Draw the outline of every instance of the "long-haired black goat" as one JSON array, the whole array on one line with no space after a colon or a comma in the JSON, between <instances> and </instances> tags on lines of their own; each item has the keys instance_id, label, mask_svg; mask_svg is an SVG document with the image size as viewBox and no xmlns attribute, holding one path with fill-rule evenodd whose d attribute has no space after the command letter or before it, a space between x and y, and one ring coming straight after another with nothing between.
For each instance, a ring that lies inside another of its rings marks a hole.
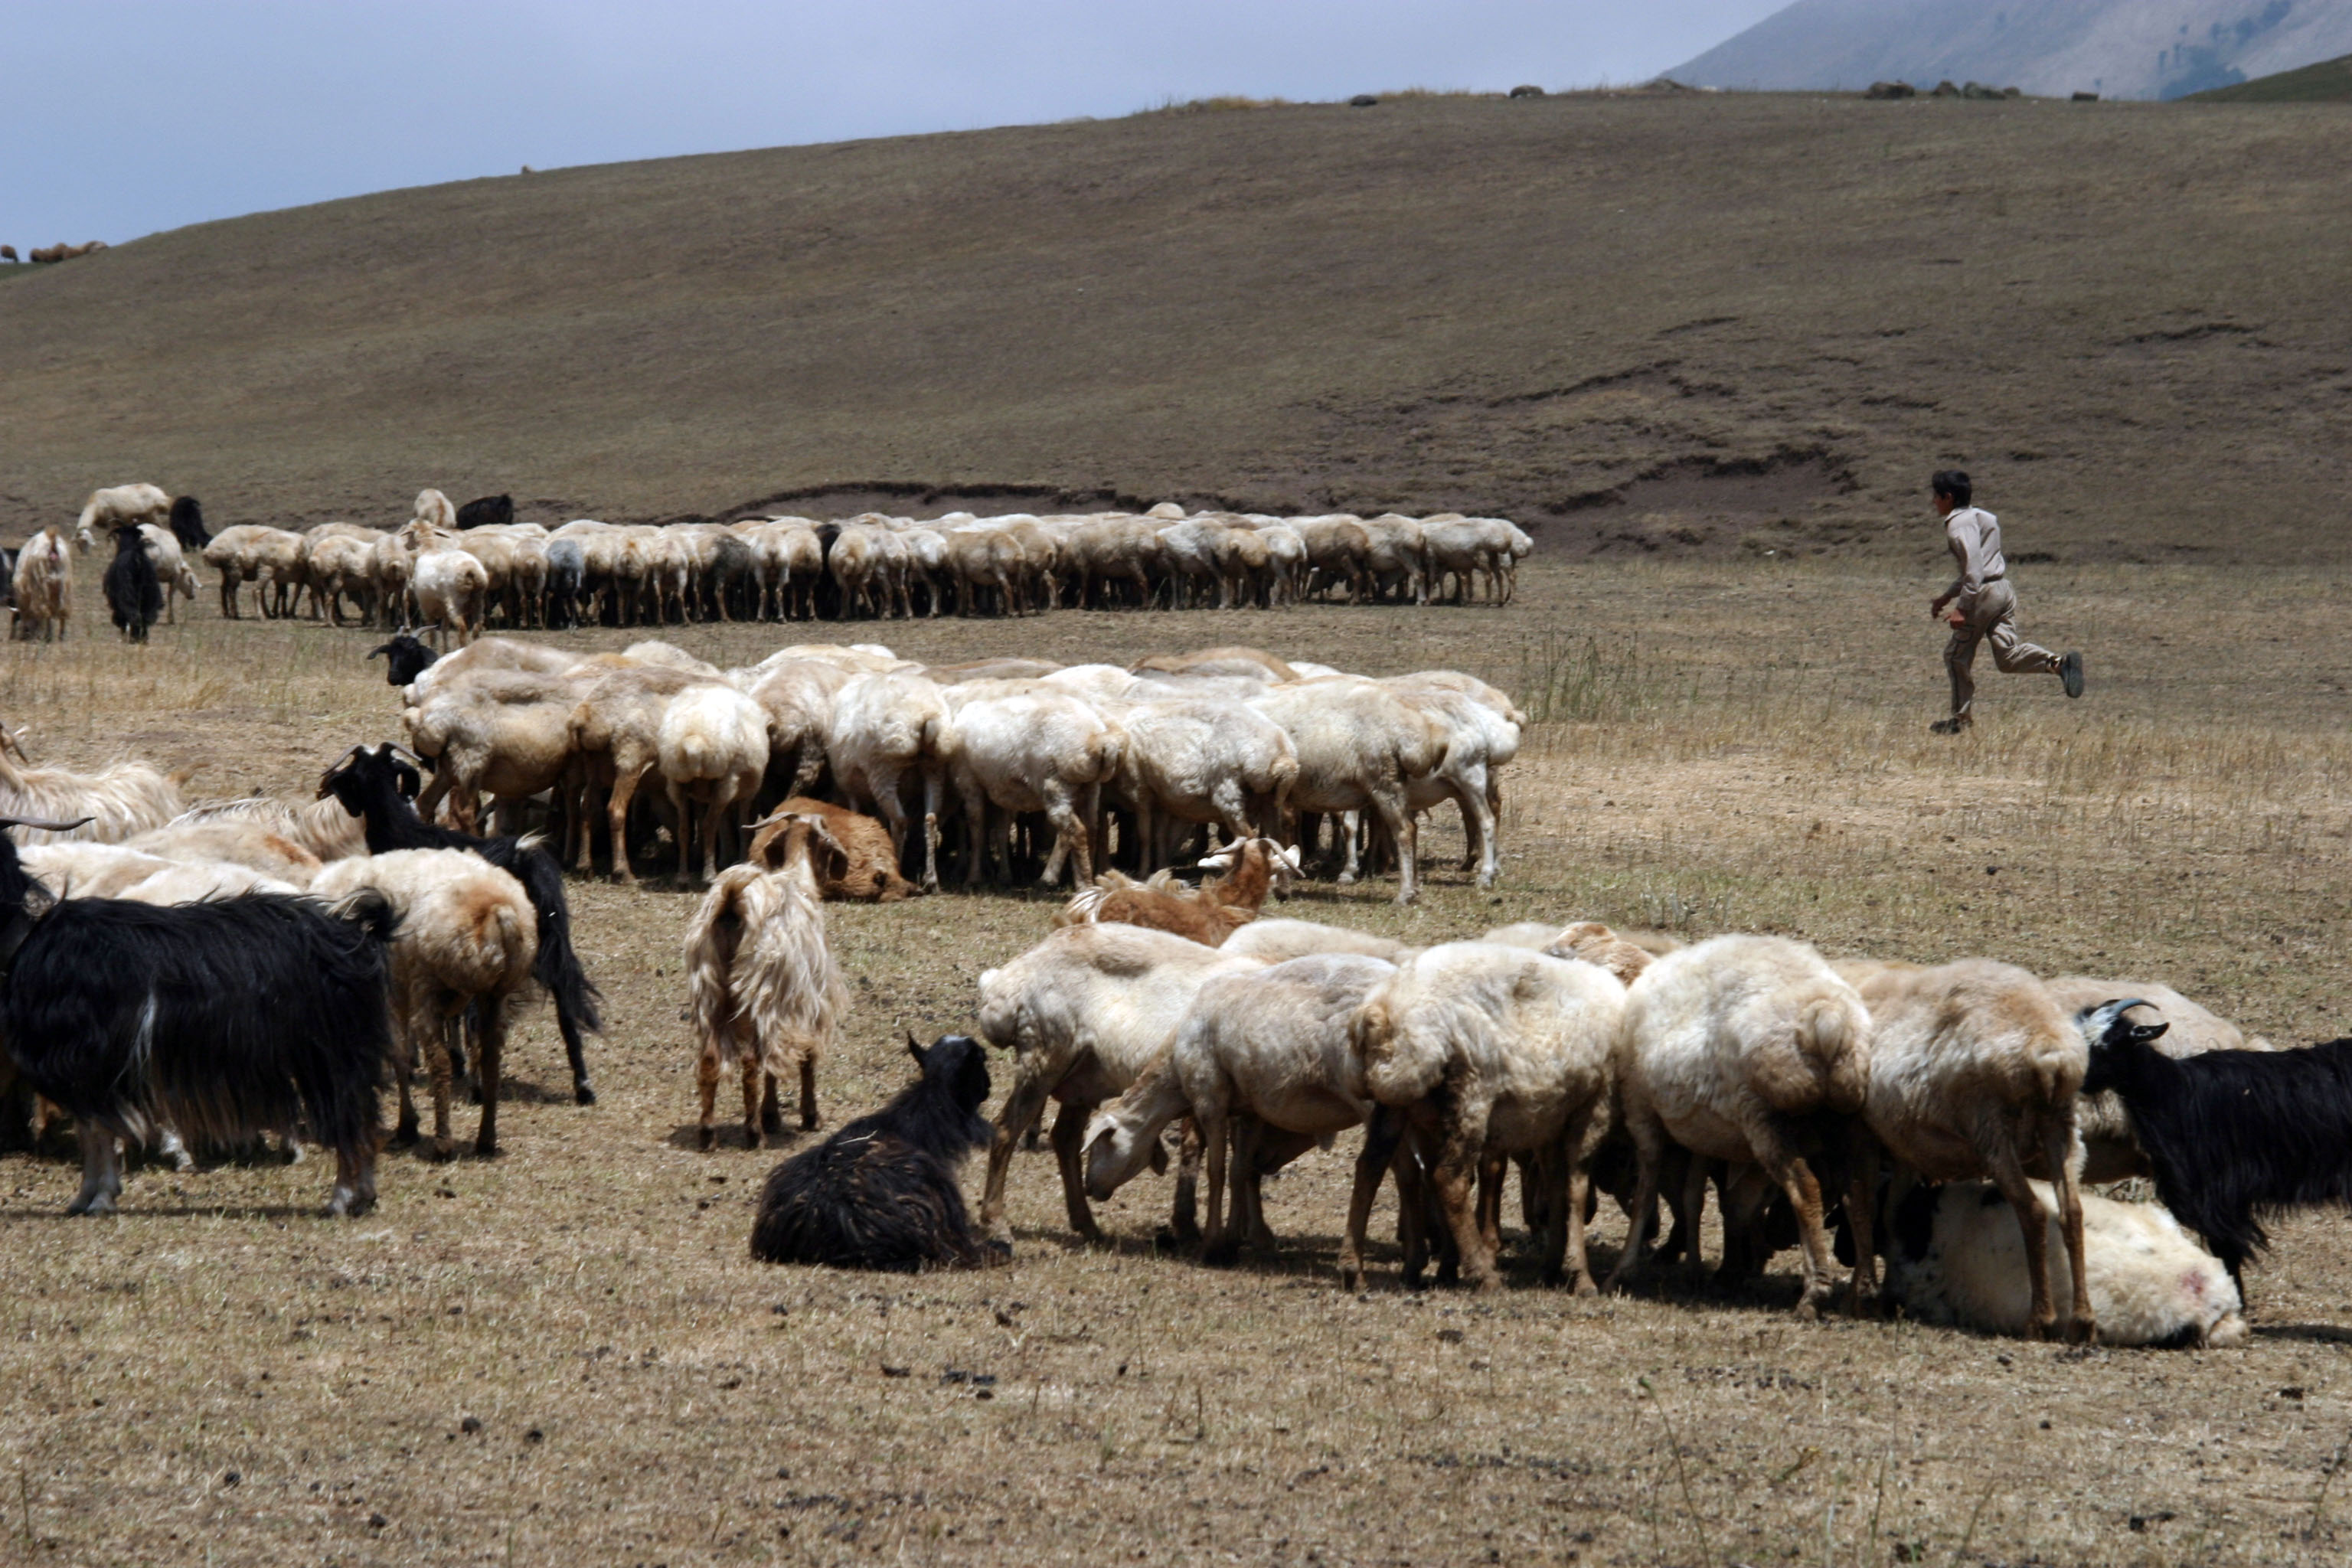
<instances>
[{"instance_id":1,"label":"long-haired black goat","mask_svg":"<svg viewBox=\"0 0 2352 1568\"><path fill-rule=\"evenodd\" d=\"M137 525L127 525L115 531L116 553L103 573L102 588L113 625L127 640L142 643L148 639L148 629L163 612L162 584Z\"/></svg>"},{"instance_id":2,"label":"long-haired black goat","mask_svg":"<svg viewBox=\"0 0 2352 1568\"><path fill-rule=\"evenodd\" d=\"M0 1037L22 1079L77 1120L84 1180L68 1213L109 1213L121 1187L116 1139L143 1142L158 1126L224 1143L295 1131L337 1151L339 1170L328 1213L359 1215L373 1205L380 1087L391 1052L385 943L394 922L388 904L374 895L350 902L340 917L303 896L258 894L169 906L100 899L57 900L23 868L7 829L20 819L0 819Z\"/></svg>"},{"instance_id":3,"label":"long-haired black goat","mask_svg":"<svg viewBox=\"0 0 2352 1568\"><path fill-rule=\"evenodd\" d=\"M2160 1201L2182 1224L2200 1233L2243 1291L2242 1267L2269 1243L2262 1218L2293 1207L2352 1202L2352 1038L2275 1052L2231 1050L2169 1058L2152 1045L2168 1026L2131 1024L2126 1013L2147 1003L2113 1002L2085 1016L2091 1052L2083 1093L2115 1090L2127 1110L2134 1135L2150 1164Z\"/></svg>"},{"instance_id":4,"label":"long-haired black goat","mask_svg":"<svg viewBox=\"0 0 2352 1568\"><path fill-rule=\"evenodd\" d=\"M538 951L533 975L552 999L572 1077L576 1103L585 1106L596 1102L584 1060L583 1033L600 1033L599 992L584 972L572 943L569 911L561 867L535 839L506 836L480 837L423 821L411 804L422 779L388 742L374 748L355 747L324 773L318 793L321 799L332 795L351 816L363 819L369 854L404 849L447 848L471 851L520 880L536 912Z\"/></svg>"},{"instance_id":5,"label":"long-haired black goat","mask_svg":"<svg viewBox=\"0 0 2352 1568\"><path fill-rule=\"evenodd\" d=\"M192 551L200 550L211 541L212 536L205 524L198 499L193 496L180 496L173 500L169 515L169 527L184 549Z\"/></svg>"},{"instance_id":6,"label":"long-haired black goat","mask_svg":"<svg viewBox=\"0 0 2352 1568\"><path fill-rule=\"evenodd\" d=\"M752 1255L766 1261L818 1264L845 1268L915 1272L928 1266L969 1268L984 1260L984 1247L973 1232L957 1176L964 1158L991 1141L993 1130L978 1113L991 1089L983 1047L967 1036L945 1036L927 1049L908 1039L921 1076L881 1110L851 1121L820 1145L793 1157L772 1173L763 1189L751 1242Z\"/></svg>"}]
</instances>

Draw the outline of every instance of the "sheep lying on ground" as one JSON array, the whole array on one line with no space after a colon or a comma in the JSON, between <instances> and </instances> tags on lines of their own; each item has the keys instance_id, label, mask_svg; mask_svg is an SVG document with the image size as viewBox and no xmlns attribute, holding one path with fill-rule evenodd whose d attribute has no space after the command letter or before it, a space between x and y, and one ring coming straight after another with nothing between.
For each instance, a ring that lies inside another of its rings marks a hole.
<instances>
[{"instance_id":1,"label":"sheep lying on ground","mask_svg":"<svg viewBox=\"0 0 2352 1568\"><path fill-rule=\"evenodd\" d=\"M309 887L321 868L320 858L276 832L270 825L257 821L218 817L190 820L184 816L125 841L124 847L183 863L216 863L238 866L299 889Z\"/></svg>"},{"instance_id":2,"label":"sheep lying on ground","mask_svg":"<svg viewBox=\"0 0 2352 1568\"><path fill-rule=\"evenodd\" d=\"M1458 1250L1463 1280L1479 1289L1496 1289L1499 1180L1491 1184L1489 1202L1479 1202L1479 1177L1490 1160L1521 1151L1534 1152L1547 1226L1540 1253L1546 1278L1571 1279L1579 1294L1592 1292L1584 1239L1585 1198L1591 1158L1611 1126L1613 1068L1625 1001L1625 987L1598 966L1482 942L1429 948L1405 960L1358 1012L1353 1033L1371 1099L1405 1112L1403 1122L1434 1142L1430 1180ZM1363 1239L1372 1200L1395 1144L1382 1117L1359 1162L1341 1258L1342 1279L1353 1289L1361 1283Z\"/></svg>"},{"instance_id":3,"label":"sheep lying on ground","mask_svg":"<svg viewBox=\"0 0 2352 1568\"><path fill-rule=\"evenodd\" d=\"M1216 975L1257 969L1259 961L1229 955L1168 933L1118 923L1059 929L1023 954L980 977L979 1037L1014 1055L1013 1083L998 1112L980 1218L992 1241L1010 1246L1003 1216L1005 1180L1013 1155L1050 1098L1062 1103L1052 1131L1071 1227L1087 1240L1102 1239L1085 1194L1080 1160L1086 1121L1097 1107L1126 1090L1162 1052L1200 986Z\"/></svg>"},{"instance_id":4,"label":"sheep lying on ground","mask_svg":"<svg viewBox=\"0 0 2352 1568\"><path fill-rule=\"evenodd\" d=\"M1300 920L1257 920L1239 928L1220 945L1228 953L1256 958L1273 963L1317 953L1359 953L1394 963L1415 949L1403 942L1365 932Z\"/></svg>"},{"instance_id":5,"label":"sheep lying on ground","mask_svg":"<svg viewBox=\"0 0 2352 1568\"><path fill-rule=\"evenodd\" d=\"M959 1184L958 1169L968 1153L988 1143L992 1130L978 1112L991 1089L984 1048L970 1037L948 1035L927 1049L908 1040L921 1076L878 1111L852 1121L825 1142L779 1165L763 1186L751 1243L753 1256L767 1261L894 1271L978 1265L987 1251L973 1231Z\"/></svg>"},{"instance_id":6,"label":"sheep lying on ground","mask_svg":"<svg viewBox=\"0 0 2352 1568\"><path fill-rule=\"evenodd\" d=\"M393 992L404 1042L398 1064L402 1107L397 1139L414 1142L418 1128L411 1085L420 1050L429 1071L435 1114L431 1155L445 1160L454 1152L450 1110L455 1064L451 1044L462 1023L483 1100L474 1152L484 1158L498 1153L497 1122L503 1047L513 1013L533 982L537 946L535 912L516 879L468 852L450 849L412 849L343 859L323 868L310 886L314 896L332 900L370 890L388 900L399 920L391 942Z\"/></svg>"},{"instance_id":7,"label":"sheep lying on ground","mask_svg":"<svg viewBox=\"0 0 2352 1568\"><path fill-rule=\"evenodd\" d=\"M794 816L813 816L822 820L839 856L825 855L816 869L821 894L825 900L878 902L897 901L921 894L920 888L899 874L888 829L878 821L835 805L802 796L785 798L755 829L745 858L765 864L770 847Z\"/></svg>"},{"instance_id":8,"label":"sheep lying on ground","mask_svg":"<svg viewBox=\"0 0 2352 1568\"><path fill-rule=\"evenodd\" d=\"M1939 1186L1919 1184L1891 1202L1884 1225L1886 1301L1917 1320L2005 1334L2022 1334L2031 1324L2031 1281L2021 1237L2010 1203L1991 1183L1960 1183ZM2193 1240L2165 1208L2085 1194L2082 1199L2089 1295L2103 1343L2172 1348L2234 1347L2250 1336L2238 1288L2222 1264ZM2057 1291L2072 1293L2063 1237L2045 1237ZM2032 1188L2044 1207L2055 1208L2047 1184L2036 1182Z\"/></svg>"},{"instance_id":9,"label":"sheep lying on ground","mask_svg":"<svg viewBox=\"0 0 2352 1568\"><path fill-rule=\"evenodd\" d=\"M1055 915L1056 925L1118 922L1166 931L1209 946L1222 946L1234 932L1255 921L1269 891L1286 889L1298 873L1299 858L1296 847L1286 849L1269 839L1255 838L1223 848L1200 863L1201 868L1227 874L1189 894L1153 884L1138 885L1114 872L1081 892Z\"/></svg>"},{"instance_id":10,"label":"sheep lying on ground","mask_svg":"<svg viewBox=\"0 0 2352 1568\"><path fill-rule=\"evenodd\" d=\"M2032 1290L2031 1332L2046 1337L2058 1323L2046 1247L2048 1213L2027 1181L2032 1173L2054 1183L2073 1294L2064 1332L2078 1342L2095 1331L2084 1270L2075 1112L2090 1055L2084 1033L2036 978L2021 969L1984 960L1967 960L1933 968L1882 967L1855 982L1874 1022L1866 1115L1871 1130L1895 1162L1928 1181L1991 1180L2009 1199L2023 1236Z\"/></svg>"},{"instance_id":11,"label":"sheep lying on ground","mask_svg":"<svg viewBox=\"0 0 2352 1568\"><path fill-rule=\"evenodd\" d=\"M10 731L0 726L0 813L26 822L64 821L79 824L67 836L29 826L18 829L19 840L27 843L53 842L63 837L112 844L168 823L184 809L179 788L187 779L185 772L168 775L143 761L117 762L89 775L59 767L32 765L22 748L23 730Z\"/></svg>"},{"instance_id":12,"label":"sheep lying on ground","mask_svg":"<svg viewBox=\"0 0 2352 1568\"><path fill-rule=\"evenodd\" d=\"M828 945L814 861L822 854L840 854L819 817L794 816L767 842L762 858L727 868L712 885L689 928L686 947L690 1009L697 1037L700 1148L715 1147L715 1097L722 1068L735 1068L741 1074L746 1145L758 1148L763 1131L782 1131L778 1082L798 1063L802 1128L818 1126L815 1070L822 1054L833 1044L848 1005L848 994Z\"/></svg>"},{"instance_id":13,"label":"sheep lying on ground","mask_svg":"<svg viewBox=\"0 0 2352 1568\"><path fill-rule=\"evenodd\" d=\"M1362 955L1316 955L1255 971L1215 976L1202 984L1175 1032L1171 1049L1119 1098L1093 1115L1086 1137L1086 1186L1091 1198L1104 1200L1151 1161L1163 1129L1181 1115L1192 1115L1203 1145L1209 1193L1202 1259L1214 1265L1232 1261L1244 1239L1270 1242L1259 1199L1261 1175L1367 1118L1372 1108L1349 1034L1354 1014L1370 990L1396 973L1393 964ZM1223 1207L1229 1138L1233 1201L1230 1220Z\"/></svg>"},{"instance_id":14,"label":"sheep lying on ground","mask_svg":"<svg viewBox=\"0 0 2352 1568\"><path fill-rule=\"evenodd\" d=\"M1642 972L1627 993L1620 1090L1624 1125L1637 1150L1638 1171L1631 1232L1608 1282L1612 1289L1636 1260L1653 1215L1669 1139L1698 1158L1690 1164L1697 1178L1668 1193L1695 1270L1706 1160L1729 1163L1732 1202L1724 1217L1726 1235L1748 1231L1770 1184L1786 1195L1796 1214L1805 1253L1805 1283L1797 1311L1809 1319L1830 1300L1832 1258L1815 1166L1823 1153L1854 1153L1856 1213L1875 1192L1875 1170L1863 1114L1870 1079L1870 1016L1858 994L1809 947L1779 938L1728 935L1670 954ZM1855 1306L1867 1269L1856 1270Z\"/></svg>"}]
</instances>

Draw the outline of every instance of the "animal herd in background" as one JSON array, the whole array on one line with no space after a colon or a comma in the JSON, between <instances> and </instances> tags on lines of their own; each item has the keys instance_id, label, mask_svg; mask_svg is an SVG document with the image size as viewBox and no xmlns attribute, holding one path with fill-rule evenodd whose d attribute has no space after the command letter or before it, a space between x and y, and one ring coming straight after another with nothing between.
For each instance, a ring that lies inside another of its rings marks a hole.
<instances>
[{"instance_id":1,"label":"animal herd in background","mask_svg":"<svg viewBox=\"0 0 2352 1568\"><path fill-rule=\"evenodd\" d=\"M974 1263L1003 1254L1011 1162L1054 1100L1050 1141L1072 1229L1099 1237L1091 1208L1179 1148L1170 1232L1219 1263L1267 1241L1263 1180L1349 1128L1363 1128L1337 1266L1360 1289L1377 1193L1393 1184L1403 1277L1497 1285L1508 1174L1543 1277L1595 1290L1585 1231L1603 1192L1629 1215L1607 1287L1677 1256L1696 1270L1706 1193L1719 1195L1724 1278L1747 1278L1787 1245L1801 1248L1801 1314L1846 1300L1981 1328L2142 1343L2230 1343L2245 1334L2240 1279L2271 1211L2352 1194L2352 1042L2279 1052L2161 985L2034 974L1997 963L1829 962L1802 943L1759 934L1684 943L1587 921L1512 927L1424 947L1260 910L1302 875L1355 877L1393 859L1402 901L1416 893L1419 816L1451 800L1481 888L1497 878L1500 781L1526 721L1503 691L1453 670L1373 679L1241 647L1074 668L1020 658L926 667L876 645L802 644L725 671L660 641L593 656L477 633L491 605L473 551L428 548L400 580L463 644L442 658L407 636L381 646L408 742L354 747L326 771L314 802L184 802L180 779L132 762L91 775L37 766L0 730L1 1023L21 1085L77 1121L85 1163L77 1212L112 1205L123 1143L233 1142L266 1133L336 1148L335 1213L373 1202L377 1095L397 1083L403 1141L423 1135L411 1083L422 1066L435 1100L430 1153L453 1154L453 1100L469 1070L482 1099L475 1151L494 1152L506 1030L533 994L551 996L581 1104L593 1101L582 1037L598 1027L595 995L572 943L562 876L606 849L614 878L665 854L679 880L709 881L684 942L703 1148L715 1145L718 1083L740 1077L747 1142L782 1131L782 1093L796 1076L802 1128L818 1126L817 1069L842 1034L850 997L825 936L825 899L899 900L941 880L1037 877L1073 890L1037 944L981 977L973 1034L913 1048L921 1077L904 1095L781 1166L763 1193L752 1246L760 1257L888 1268ZM156 494L99 493L80 534L111 525L145 624L171 559L202 515ZM2084 1193L2084 1181L2149 1173L2170 1211ZM465 520L430 491L403 532L427 545ZM68 548L52 529L17 563L19 599ZM1008 1053L1012 1079L991 1128L984 1046ZM988 1148L978 1216L966 1213L955 1168ZM1042 583L1005 577L999 608L1052 603ZM688 602L729 614L729 594L689 577ZM908 533L879 520L843 525L840 541Z\"/></svg>"},{"instance_id":2,"label":"animal herd in background","mask_svg":"<svg viewBox=\"0 0 2352 1568\"><path fill-rule=\"evenodd\" d=\"M975 515L960 511L924 521L870 512L831 521L778 514L722 522L628 526L580 518L553 528L517 520L510 496L485 497L457 507L436 489L419 493L407 521L390 528L333 521L299 531L244 523L208 532L195 500L138 483L92 492L73 537L86 552L97 529L138 530L167 597L165 614L198 590L184 552L194 550L217 574L222 616L239 619L247 584L261 615L430 630L439 643L469 641L487 628L660 625L696 620L877 619L945 613L1024 616L1060 607L1271 607L1345 595L1349 602L1466 602L1507 603L1532 540L1509 521L1454 513L1291 516L1187 510L1167 502L1141 513ZM37 531L11 572L20 637L63 637L70 618L70 574L61 526ZM108 593L119 626L127 614Z\"/></svg>"}]
</instances>

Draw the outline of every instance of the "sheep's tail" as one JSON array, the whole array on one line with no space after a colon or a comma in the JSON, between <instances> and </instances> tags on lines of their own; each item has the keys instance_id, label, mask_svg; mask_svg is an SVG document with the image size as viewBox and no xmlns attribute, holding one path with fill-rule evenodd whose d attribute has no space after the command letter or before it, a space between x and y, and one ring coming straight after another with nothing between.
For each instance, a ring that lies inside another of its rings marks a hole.
<instances>
[{"instance_id":1,"label":"sheep's tail","mask_svg":"<svg viewBox=\"0 0 2352 1568\"><path fill-rule=\"evenodd\" d=\"M1796 1046L1819 1076L1830 1109L1843 1114L1859 1114L1867 1096L1866 1047L1855 1015L1860 1011L1834 996L1819 996L1805 1003L1800 1011L1796 1032Z\"/></svg>"}]
</instances>

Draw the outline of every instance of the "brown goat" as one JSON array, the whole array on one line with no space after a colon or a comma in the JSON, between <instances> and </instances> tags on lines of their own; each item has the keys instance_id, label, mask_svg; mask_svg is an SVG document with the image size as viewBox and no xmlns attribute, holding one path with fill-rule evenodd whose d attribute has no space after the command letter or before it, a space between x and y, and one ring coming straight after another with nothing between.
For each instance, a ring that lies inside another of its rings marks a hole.
<instances>
[{"instance_id":1,"label":"brown goat","mask_svg":"<svg viewBox=\"0 0 2352 1568\"><path fill-rule=\"evenodd\" d=\"M1268 892L1287 884L1298 872L1299 851L1261 837L1236 843L1200 862L1201 868L1231 873L1190 894L1165 890L1159 877L1150 884L1137 884L1115 873L1077 895L1055 918L1056 926L1119 921L1169 932L1213 947L1221 946L1233 931L1255 919Z\"/></svg>"},{"instance_id":2,"label":"brown goat","mask_svg":"<svg viewBox=\"0 0 2352 1568\"><path fill-rule=\"evenodd\" d=\"M919 895L920 888L899 874L895 848L887 825L836 805L794 795L780 804L757 827L747 857L752 864L769 866L771 851L794 815L821 818L839 852L821 855L815 866L822 899L837 901L897 901Z\"/></svg>"}]
</instances>

